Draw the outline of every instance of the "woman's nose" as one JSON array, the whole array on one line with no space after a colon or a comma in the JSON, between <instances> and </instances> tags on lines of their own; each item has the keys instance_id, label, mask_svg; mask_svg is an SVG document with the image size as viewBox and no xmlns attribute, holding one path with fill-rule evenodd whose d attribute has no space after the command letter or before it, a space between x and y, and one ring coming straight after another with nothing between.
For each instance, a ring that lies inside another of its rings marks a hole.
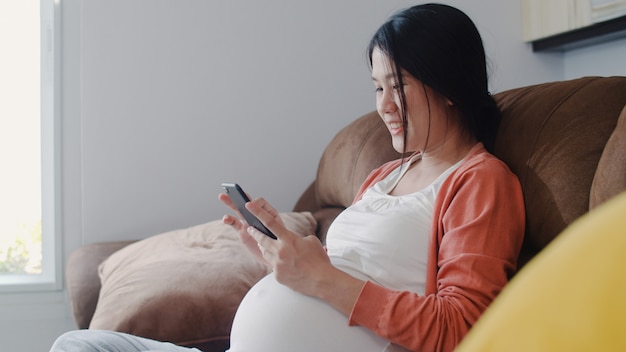
<instances>
[{"instance_id":1,"label":"woman's nose","mask_svg":"<svg viewBox=\"0 0 626 352\"><path fill-rule=\"evenodd\" d=\"M378 100L378 109L380 113L386 113L395 112L397 109L397 105L395 101L394 96L391 91L384 91L379 95Z\"/></svg>"}]
</instances>

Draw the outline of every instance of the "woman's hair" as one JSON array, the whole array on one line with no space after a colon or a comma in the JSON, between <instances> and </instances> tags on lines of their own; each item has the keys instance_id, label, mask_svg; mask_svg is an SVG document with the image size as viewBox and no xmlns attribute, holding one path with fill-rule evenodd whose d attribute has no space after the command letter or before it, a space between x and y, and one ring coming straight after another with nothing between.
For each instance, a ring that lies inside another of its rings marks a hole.
<instances>
[{"instance_id":1,"label":"woman's hair","mask_svg":"<svg viewBox=\"0 0 626 352\"><path fill-rule=\"evenodd\" d=\"M488 89L488 79L484 47L479 33L473 22L465 13L451 6L439 4L425 4L415 6L398 12L379 28L371 40L368 49L369 64L372 65L372 52L376 48L382 51L390 60L397 84L403 86L401 71L405 71L451 101L460 111L460 122L462 129L483 143L488 151L493 151L495 137L500 121L500 112ZM403 121L407 125L406 106L406 97L400 88L400 98L402 107ZM404 140L406 145L406 127Z\"/></svg>"}]
</instances>

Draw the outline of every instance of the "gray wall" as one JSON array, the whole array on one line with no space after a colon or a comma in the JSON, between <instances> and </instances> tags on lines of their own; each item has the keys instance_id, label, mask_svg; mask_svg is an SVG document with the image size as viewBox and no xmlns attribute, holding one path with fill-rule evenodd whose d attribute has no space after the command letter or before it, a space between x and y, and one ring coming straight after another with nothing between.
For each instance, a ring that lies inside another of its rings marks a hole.
<instances>
[{"instance_id":1,"label":"gray wall","mask_svg":"<svg viewBox=\"0 0 626 352\"><path fill-rule=\"evenodd\" d=\"M368 40L378 26L395 10L413 3L409 1L345 1L325 0L310 2L279 0L238 2L189 0L179 1L154 0L146 1L92 0L82 4L81 52L82 234L84 243L131 238L141 238L163 231L220 218L226 210L216 199L222 181L237 181L254 196L265 196L281 211L290 211L300 194L314 178L318 160L325 146L339 129L355 118L374 109L373 88L364 54ZM496 91L536 82L562 79L562 54L535 56L521 40L519 5L516 1L476 1L457 1L478 23L485 40L493 73L492 90Z\"/></svg>"},{"instance_id":2,"label":"gray wall","mask_svg":"<svg viewBox=\"0 0 626 352\"><path fill-rule=\"evenodd\" d=\"M357 117L374 109L373 89L364 54L368 40L378 26L393 12L417 1L331 0L300 2L285 0L244 1L170 0L63 0L63 197L63 249L66 256L82 244L123 239L135 239L220 218L227 210L215 200L222 181L238 181L253 195L267 197L279 210L288 211L313 178L323 149L338 130ZM583 49L576 53L535 54L521 39L520 3L516 0L460 0L446 2L465 10L476 22L485 42L492 72L491 89L493 93L518 86L594 74L623 74L624 42L604 45L590 55ZM0 346L11 351L46 351L56 335L73 327L65 292L0 297ZM602 72L596 61L602 59Z\"/></svg>"},{"instance_id":3,"label":"gray wall","mask_svg":"<svg viewBox=\"0 0 626 352\"><path fill-rule=\"evenodd\" d=\"M613 75L626 76L626 38L599 44L570 51L564 54L564 71L565 79L575 78L585 76L611 76Z\"/></svg>"}]
</instances>

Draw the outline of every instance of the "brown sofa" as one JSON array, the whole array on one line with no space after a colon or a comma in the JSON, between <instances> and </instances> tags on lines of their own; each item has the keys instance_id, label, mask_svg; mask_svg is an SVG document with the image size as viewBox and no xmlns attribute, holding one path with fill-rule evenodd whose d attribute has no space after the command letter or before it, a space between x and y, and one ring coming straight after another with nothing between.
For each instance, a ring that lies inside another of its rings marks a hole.
<instances>
[{"instance_id":1,"label":"brown sofa","mask_svg":"<svg viewBox=\"0 0 626 352\"><path fill-rule=\"evenodd\" d=\"M494 95L504 115L496 140L495 154L507 163L520 179L525 197L527 216L527 228L525 241L519 263L521 267L578 217L626 189L626 77L587 77L575 80L540 84L506 91ZM318 237L323 240L329 225L337 214L350 204L359 186L369 172L384 162L399 157L390 145L388 133L376 113L372 112L359 118L340 131L327 147L321 158L315 181L303 193L292 211L310 216ZM222 305L220 316L186 308L182 319L195 322L199 325L214 318L215 330L198 332L203 336L187 336L181 339L174 332L161 328L146 332L138 331L132 324L90 327L116 329L182 344L196 346L206 351L223 351L228 345L228 333L236 307L243 294L263 273L261 269L241 280L241 267L220 266L221 270L228 271L210 283L209 290L219 290L218 296L206 301L207 305L221 305L219 296L230 297L232 302ZM144 241L137 242L98 243L82 247L71 255L66 267L68 290L76 322L79 328L88 328L102 296L100 275L115 275L115 271L97 267L113 253L125 253L121 249L132 243L136 254ZM186 297L178 295L163 303L151 306L151 312L141 319L153 319L147 323L158 327L165 318L157 314L159 310L167 310ZM133 262L133 255L129 251L124 258L126 265ZM178 322L180 329L190 329L189 324ZM210 229L203 228L202 236L211 236ZM159 238L171 237L177 234L163 234ZM197 317L202 313L216 316Z\"/></svg>"}]
</instances>

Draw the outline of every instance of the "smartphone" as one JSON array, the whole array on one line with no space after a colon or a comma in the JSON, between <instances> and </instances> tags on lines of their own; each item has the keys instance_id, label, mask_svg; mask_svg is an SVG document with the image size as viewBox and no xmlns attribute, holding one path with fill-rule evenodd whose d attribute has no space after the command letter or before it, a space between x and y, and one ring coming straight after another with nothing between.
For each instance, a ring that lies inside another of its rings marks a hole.
<instances>
[{"instance_id":1,"label":"smartphone","mask_svg":"<svg viewBox=\"0 0 626 352\"><path fill-rule=\"evenodd\" d=\"M258 218L251 213L245 208L245 204L250 201L246 194L243 190L238 184L234 183L223 183L221 185L225 192L230 198L238 209L240 213L248 224L254 227L269 237L274 239L278 239Z\"/></svg>"}]
</instances>

